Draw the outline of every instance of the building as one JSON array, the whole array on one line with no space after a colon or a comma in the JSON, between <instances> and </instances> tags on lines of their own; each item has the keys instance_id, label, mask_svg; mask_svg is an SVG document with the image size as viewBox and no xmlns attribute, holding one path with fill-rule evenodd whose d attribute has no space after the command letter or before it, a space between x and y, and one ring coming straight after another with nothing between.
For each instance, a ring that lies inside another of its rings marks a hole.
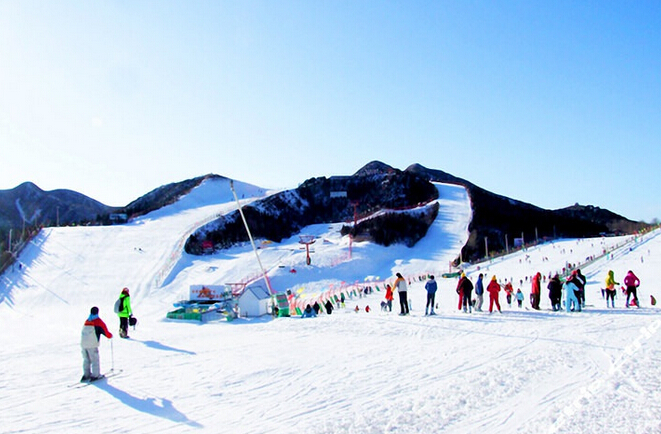
<instances>
[{"instance_id":1,"label":"building","mask_svg":"<svg viewBox=\"0 0 661 434\"><path fill-rule=\"evenodd\" d=\"M268 314L270 313L272 299L268 290L264 285L258 284L253 284L245 289L239 298L238 303L241 316L252 317L256 317Z\"/></svg>"}]
</instances>

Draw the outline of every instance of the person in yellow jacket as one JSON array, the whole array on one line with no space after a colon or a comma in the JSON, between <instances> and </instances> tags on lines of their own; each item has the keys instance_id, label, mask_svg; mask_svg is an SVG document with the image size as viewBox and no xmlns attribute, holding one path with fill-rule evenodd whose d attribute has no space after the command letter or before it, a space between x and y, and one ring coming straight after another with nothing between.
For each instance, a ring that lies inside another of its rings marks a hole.
<instances>
[{"instance_id":1,"label":"person in yellow jacket","mask_svg":"<svg viewBox=\"0 0 661 434\"><path fill-rule=\"evenodd\" d=\"M128 333L129 319L132 315L132 311L131 307L129 289L124 287L119 297L120 305L118 314L120 322L120 338L129 338Z\"/></svg>"},{"instance_id":2,"label":"person in yellow jacket","mask_svg":"<svg viewBox=\"0 0 661 434\"><path fill-rule=\"evenodd\" d=\"M610 297L611 303L611 307L614 308L614 300L616 292L616 285L620 284L614 280L614 274L613 270L609 270L605 282L606 286L605 290L606 294L607 309L609 305L608 301Z\"/></svg>"}]
</instances>

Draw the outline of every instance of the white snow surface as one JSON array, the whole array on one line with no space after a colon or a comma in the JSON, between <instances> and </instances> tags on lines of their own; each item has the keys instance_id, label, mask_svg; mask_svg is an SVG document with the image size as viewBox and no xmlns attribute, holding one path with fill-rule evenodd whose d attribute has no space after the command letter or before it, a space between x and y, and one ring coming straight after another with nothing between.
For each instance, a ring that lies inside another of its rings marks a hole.
<instances>
[{"instance_id":1,"label":"white snow surface","mask_svg":"<svg viewBox=\"0 0 661 434\"><path fill-rule=\"evenodd\" d=\"M660 312L649 296L661 297L661 238L658 231L642 236L557 241L464 268L474 283L479 272L510 280L526 294L525 308L509 307L501 294L502 313L464 313L457 310L456 278L440 278L466 241L471 214L468 195L462 187L438 184L440 213L425 238L414 247L382 247L366 242L353 243L349 259L349 240L338 233L343 222L308 227L302 232L318 237L311 247L312 266L305 266L305 252L297 236L279 243L261 243L260 257L277 291L291 290L306 301L343 288L371 284L382 289L366 296L347 300L346 307L311 319L260 317L202 324L164 319L173 302L187 297L190 284L224 284L260 275L260 270L249 244L204 257L183 254L183 244L189 233L218 215L237 209L226 180L208 180L179 202L122 226L47 228L20 254L18 264L3 275L0 290L0 419L3 433L437 433L661 433ZM529 310L530 277L538 271L546 276L561 270L568 263L581 263L590 256L601 257L581 268L587 277L587 308L581 313L551 312L544 281L541 311ZM79 345L81 327L94 304L116 338L101 338L101 371L120 374L81 388L82 362ZM600 291L609 268L620 283L629 268L642 280L638 293L643 307L626 309L620 292L614 309L607 309ZM397 271L408 277L412 314L399 317L396 297L392 313L380 311L384 282L392 282ZM133 310L140 321L128 340L119 339L113 305L123 286L131 289ZM423 275L434 273L439 284L437 316L424 316L425 293ZM264 192L255 187L237 183L238 194L247 202ZM601 254L619 245L607 258Z\"/></svg>"}]
</instances>

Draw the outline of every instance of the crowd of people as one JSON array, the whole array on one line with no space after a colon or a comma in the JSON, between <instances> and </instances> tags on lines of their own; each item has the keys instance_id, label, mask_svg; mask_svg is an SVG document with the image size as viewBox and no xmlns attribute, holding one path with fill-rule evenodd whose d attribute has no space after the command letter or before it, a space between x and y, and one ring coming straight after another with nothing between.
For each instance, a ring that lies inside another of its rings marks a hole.
<instances>
[{"instance_id":1,"label":"crowd of people","mask_svg":"<svg viewBox=\"0 0 661 434\"><path fill-rule=\"evenodd\" d=\"M518 309L529 308L524 305L526 299L524 286L530 285L529 297L530 309L539 310L543 297L543 289L546 285L551 311L581 312L586 306L585 288L587 281L579 268L573 268L570 264L566 278L558 273L545 276L540 272L519 281L519 285L516 289L512 279L506 279L501 283L494 274L488 280L486 274L480 272L474 284L465 272L461 272L455 289L458 297L458 310L466 313L483 312L486 294L489 298L488 313L502 312L500 293L504 293L507 307L512 308L515 302ZM392 312L396 292L399 303L399 315L403 316L410 315L409 281L399 272L394 277L392 284L384 284L385 299L380 302L382 312ZM626 296L625 307L640 307L637 291L640 281L630 269L623 280L622 293ZM436 298L438 284L433 274L420 277L425 280L424 287L426 294L425 315L437 315L438 305ZM614 308L619 283L615 281L614 272L610 269L605 279L605 288L602 288L602 297L606 300L606 308ZM319 311L319 307L308 305L302 317L315 316ZM369 291L360 289L360 298L375 292L371 286ZM344 307L344 293L341 293L341 303L336 307ZM371 308L367 304L361 311L370 312ZM360 312L361 308L355 305L354 312ZM334 306L332 301L326 301L332 308ZM655 303L653 296L651 303Z\"/></svg>"},{"instance_id":2,"label":"crowd of people","mask_svg":"<svg viewBox=\"0 0 661 434\"><path fill-rule=\"evenodd\" d=\"M492 275L485 284L486 275L480 272L474 284L465 272L461 272L455 289L458 297L457 309L466 313L483 312L484 298L488 294L488 313L502 312L500 293L504 293L507 307L512 308L514 302L519 309L525 309L524 280L519 281L519 286L516 290L511 279L500 283L496 275ZM540 305L543 295L544 284L548 292L548 297L552 311L581 312L586 306L585 288L587 281L579 268L575 268L564 278L558 273L547 277L538 272L525 280L530 286L529 300L531 310L541 310ZM399 315L403 316L410 315L409 282L398 271L392 284L385 284L385 299L381 301L381 311L391 313L396 292L399 303ZM630 269L623 280L622 292L626 297L625 307L640 307L637 292L640 281ZM437 315L438 304L436 298L438 283L433 275L424 276L426 296L425 315ZM614 308L619 283L615 281L614 272L610 269L605 279L605 286L602 290L602 296L606 301L606 308ZM316 317L322 307L316 301L313 305L308 304L303 312L302 317ZM328 314L332 312L334 305L329 299L324 305ZM341 293L341 301L337 307L344 307L345 295ZM362 310L369 313L371 309L367 304ZM357 304L353 310L360 313L361 309ZM374 292L370 289L369 294Z\"/></svg>"}]
</instances>

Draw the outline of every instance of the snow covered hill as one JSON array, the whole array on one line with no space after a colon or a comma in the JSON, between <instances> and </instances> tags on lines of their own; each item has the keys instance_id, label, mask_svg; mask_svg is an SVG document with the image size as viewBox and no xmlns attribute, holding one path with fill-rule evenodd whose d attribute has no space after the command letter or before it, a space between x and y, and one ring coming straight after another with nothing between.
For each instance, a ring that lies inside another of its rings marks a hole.
<instances>
[{"instance_id":1,"label":"snow covered hill","mask_svg":"<svg viewBox=\"0 0 661 434\"><path fill-rule=\"evenodd\" d=\"M511 280L527 294L530 289L529 277L539 271L546 275L593 257L597 259L581 267L588 278L586 312L579 313L552 312L544 290L541 311L507 306L502 295L503 314L465 313L456 310L455 279L440 279L465 242L471 214L468 197L462 187L438 184L440 213L425 238L413 248L353 243L349 259L348 239L339 235L340 224L315 225L303 232L317 237L308 267L298 237L261 246L260 256L277 291L289 290L311 300L332 288L383 285L398 271L409 278L412 315L403 317L379 309L383 291L348 300L346 308L315 318L248 318L202 325L165 320L173 302L187 296L189 284L220 284L240 281L260 273L250 245L237 247L209 257L191 257L181 250L189 233L216 215L237 209L226 181L207 181L179 202L124 226L46 229L20 256L20 265L2 276L0 315L0 364L0 420L6 433L232 432L237 433L409 433L432 432L471 433L582 433L661 432L659 362L659 310L650 304L650 294L661 298L661 238L658 231L644 236L559 241L465 268L474 282L479 272ZM138 325L128 340L101 338L102 371L115 370L119 375L93 385L78 387L82 361L79 348L80 329L93 304L114 334L119 324L111 308L122 287L130 287ZM609 268L620 283L629 268L640 277L642 309L625 309L621 294L614 309L606 309L600 290ZM425 292L422 277L430 273L439 277L438 316L424 317ZM252 199L259 189L235 183L240 196Z\"/></svg>"}]
</instances>

